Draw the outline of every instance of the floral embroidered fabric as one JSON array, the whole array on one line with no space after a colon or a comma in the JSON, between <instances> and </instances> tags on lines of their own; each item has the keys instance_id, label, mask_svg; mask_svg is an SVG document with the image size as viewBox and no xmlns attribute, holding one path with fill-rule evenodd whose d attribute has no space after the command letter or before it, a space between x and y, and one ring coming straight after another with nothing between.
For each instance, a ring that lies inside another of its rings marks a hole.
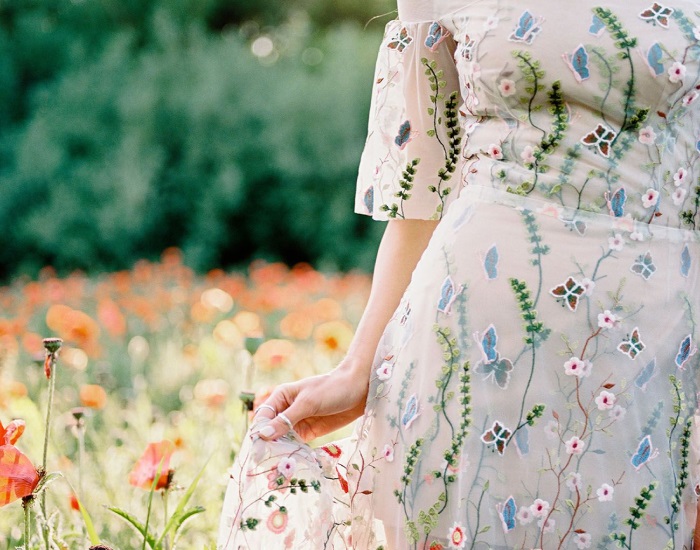
<instances>
[{"instance_id":1,"label":"floral embroidered fabric","mask_svg":"<svg viewBox=\"0 0 700 550\"><path fill-rule=\"evenodd\" d=\"M361 161L355 210L378 219L433 218L441 221L380 344L372 371L367 409L350 439L314 451L290 436L274 443L247 441L233 469L222 518L220 548L486 549L678 549L689 548L695 519L695 486L700 482L694 417L698 406L700 162L700 3L683 0L672 3L630 1L557 3L543 1L477 0L430 22L390 21L378 58L367 142Z\"/></svg>"}]
</instances>

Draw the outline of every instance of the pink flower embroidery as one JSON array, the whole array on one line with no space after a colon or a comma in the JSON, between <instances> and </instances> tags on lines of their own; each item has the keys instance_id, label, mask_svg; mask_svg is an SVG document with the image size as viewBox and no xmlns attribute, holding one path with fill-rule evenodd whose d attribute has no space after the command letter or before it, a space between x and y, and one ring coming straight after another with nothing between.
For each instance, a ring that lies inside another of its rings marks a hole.
<instances>
[{"instance_id":1,"label":"pink flower embroidery","mask_svg":"<svg viewBox=\"0 0 700 550\"><path fill-rule=\"evenodd\" d=\"M492 158L496 160L500 160L504 158L503 157L502 148L498 145L494 144L490 144L488 148L488 153Z\"/></svg>"},{"instance_id":2,"label":"pink flower embroidery","mask_svg":"<svg viewBox=\"0 0 700 550\"><path fill-rule=\"evenodd\" d=\"M268 518L267 522L267 526L270 531L276 534L279 534L283 532L287 526L288 522L288 516L287 511L283 512L280 510L275 510Z\"/></svg>"},{"instance_id":3,"label":"pink flower embroidery","mask_svg":"<svg viewBox=\"0 0 700 550\"><path fill-rule=\"evenodd\" d=\"M585 362L577 357L573 357L564 363L565 373L570 376L574 376L581 377L585 373L586 367Z\"/></svg>"},{"instance_id":4,"label":"pink flower embroidery","mask_svg":"<svg viewBox=\"0 0 700 550\"><path fill-rule=\"evenodd\" d=\"M388 462L393 462L394 458L394 450L392 445L386 444L383 449L382 454L382 455L385 459Z\"/></svg>"},{"instance_id":5,"label":"pink flower embroidery","mask_svg":"<svg viewBox=\"0 0 700 550\"><path fill-rule=\"evenodd\" d=\"M687 193L686 189L680 187L675 189L671 196L674 205L679 206L684 202Z\"/></svg>"},{"instance_id":6,"label":"pink flower embroidery","mask_svg":"<svg viewBox=\"0 0 700 550\"><path fill-rule=\"evenodd\" d=\"M675 62L669 69L668 72L669 76L669 80L673 83L677 83L681 81L685 76L687 71L686 66L679 62Z\"/></svg>"},{"instance_id":7,"label":"pink flower embroidery","mask_svg":"<svg viewBox=\"0 0 700 550\"><path fill-rule=\"evenodd\" d=\"M653 189L649 188L642 196L642 203L644 208L649 208L657 205L659 196L659 192Z\"/></svg>"},{"instance_id":8,"label":"pink flower embroidery","mask_svg":"<svg viewBox=\"0 0 700 550\"><path fill-rule=\"evenodd\" d=\"M466 539L464 529L462 525L456 522L455 522L449 533L450 548L457 549L461 549L465 547Z\"/></svg>"},{"instance_id":9,"label":"pink flower embroidery","mask_svg":"<svg viewBox=\"0 0 700 550\"><path fill-rule=\"evenodd\" d=\"M685 183L688 176L688 172L685 168L681 167L676 172L673 177L675 187L677 187Z\"/></svg>"},{"instance_id":10,"label":"pink flower embroidery","mask_svg":"<svg viewBox=\"0 0 700 550\"><path fill-rule=\"evenodd\" d=\"M592 543L592 539L590 534L585 532L579 532L581 533L576 533L575 537L574 542L579 550L582 550L590 547Z\"/></svg>"},{"instance_id":11,"label":"pink flower embroidery","mask_svg":"<svg viewBox=\"0 0 700 550\"><path fill-rule=\"evenodd\" d=\"M609 238L609 249L619 251L623 249L624 245L624 240L620 233L616 233L614 236Z\"/></svg>"},{"instance_id":12,"label":"pink flower embroidery","mask_svg":"<svg viewBox=\"0 0 700 550\"><path fill-rule=\"evenodd\" d=\"M603 311L605 312L598 314L598 326L601 328L613 328L617 321L617 317L608 310Z\"/></svg>"},{"instance_id":13,"label":"pink flower embroidery","mask_svg":"<svg viewBox=\"0 0 700 550\"><path fill-rule=\"evenodd\" d=\"M550 505L547 501L537 498L530 507L530 511L534 517L541 518L547 515L550 509Z\"/></svg>"},{"instance_id":14,"label":"pink flower embroidery","mask_svg":"<svg viewBox=\"0 0 700 550\"><path fill-rule=\"evenodd\" d=\"M616 400L616 396L611 392L605 391L601 391L601 393L595 398L595 402L599 410L609 410L613 408Z\"/></svg>"},{"instance_id":15,"label":"pink flower embroidery","mask_svg":"<svg viewBox=\"0 0 700 550\"><path fill-rule=\"evenodd\" d=\"M566 443L566 454L581 454L585 446L585 442L577 436L572 436Z\"/></svg>"},{"instance_id":16,"label":"pink flower embroidery","mask_svg":"<svg viewBox=\"0 0 700 550\"><path fill-rule=\"evenodd\" d=\"M597 489L596 493L599 501L602 502L607 501L611 501L613 497L614 488L608 484L604 483L601 487Z\"/></svg>"},{"instance_id":17,"label":"pink flower embroidery","mask_svg":"<svg viewBox=\"0 0 700 550\"><path fill-rule=\"evenodd\" d=\"M287 458L283 458L277 465L277 470L279 474L283 476L287 479L291 478L296 470L296 460L291 457Z\"/></svg>"},{"instance_id":18,"label":"pink flower embroidery","mask_svg":"<svg viewBox=\"0 0 700 550\"><path fill-rule=\"evenodd\" d=\"M646 126L639 131L639 141L644 144L649 145L653 144L656 139L656 134L651 126Z\"/></svg>"},{"instance_id":19,"label":"pink flower embroidery","mask_svg":"<svg viewBox=\"0 0 700 550\"><path fill-rule=\"evenodd\" d=\"M509 97L515 94L517 90L516 89L514 81L509 79L503 79L499 82L498 87L500 94L504 97Z\"/></svg>"}]
</instances>

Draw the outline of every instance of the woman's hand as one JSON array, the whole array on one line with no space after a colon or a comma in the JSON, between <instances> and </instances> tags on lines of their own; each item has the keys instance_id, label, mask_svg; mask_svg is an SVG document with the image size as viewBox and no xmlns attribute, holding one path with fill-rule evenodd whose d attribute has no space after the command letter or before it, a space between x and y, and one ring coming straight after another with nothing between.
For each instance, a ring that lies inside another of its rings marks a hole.
<instances>
[{"instance_id":1,"label":"woman's hand","mask_svg":"<svg viewBox=\"0 0 700 550\"><path fill-rule=\"evenodd\" d=\"M262 406L258 408L257 416L272 419L256 434L267 440L275 439L289 432L289 426L282 418L273 415L271 408L287 417L303 440L308 441L329 433L357 419L364 411L368 389L367 369L357 369L345 368L341 365L330 373L314 376L295 382L283 384L277 387Z\"/></svg>"}]
</instances>

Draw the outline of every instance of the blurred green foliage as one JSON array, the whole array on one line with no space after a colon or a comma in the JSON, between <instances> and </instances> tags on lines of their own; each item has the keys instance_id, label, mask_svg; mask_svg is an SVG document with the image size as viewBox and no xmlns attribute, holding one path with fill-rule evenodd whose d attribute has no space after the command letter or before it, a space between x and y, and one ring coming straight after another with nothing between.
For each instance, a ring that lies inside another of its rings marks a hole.
<instances>
[{"instance_id":1,"label":"blurred green foliage","mask_svg":"<svg viewBox=\"0 0 700 550\"><path fill-rule=\"evenodd\" d=\"M61 271L125 268L139 258L154 258L167 246L181 246L187 262L198 269L237 265L258 256L290 262L307 261L328 268L370 267L382 225L352 213L355 175L365 135L374 60L383 25L392 15L370 20L392 9L388 1L304 0L292 3L263 0L0 0L0 235L0 278L52 264ZM252 55L255 44L270 55Z\"/></svg>"}]
</instances>

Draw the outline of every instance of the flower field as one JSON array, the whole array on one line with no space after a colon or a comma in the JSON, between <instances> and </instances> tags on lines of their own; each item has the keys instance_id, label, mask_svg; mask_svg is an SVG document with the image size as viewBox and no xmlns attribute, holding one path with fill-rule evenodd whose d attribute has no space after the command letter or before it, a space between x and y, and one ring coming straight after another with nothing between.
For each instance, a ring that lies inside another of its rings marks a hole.
<instances>
[{"instance_id":1,"label":"flower field","mask_svg":"<svg viewBox=\"0 0 700 550\"><path fill-rule=\"evenodd\" d=\"M0 549L29 548L85 549L98 543L114 549L159 548L214 549L220 509L228 477L226 471L239 446L249 420L243 401L262 397L273 385L330 369L343 355L370 292L367 274L323 274L303 264L291 268L275 263L253 263L246 274L215 271L199 276L183 264L179 250L168 249L159 263L139 262L132 270L87 278L79 273L60 279L47 267L36 281L19 280L0 290ZM30 514L28 542L24 508Z\"/></svg>"}]
</instances>

